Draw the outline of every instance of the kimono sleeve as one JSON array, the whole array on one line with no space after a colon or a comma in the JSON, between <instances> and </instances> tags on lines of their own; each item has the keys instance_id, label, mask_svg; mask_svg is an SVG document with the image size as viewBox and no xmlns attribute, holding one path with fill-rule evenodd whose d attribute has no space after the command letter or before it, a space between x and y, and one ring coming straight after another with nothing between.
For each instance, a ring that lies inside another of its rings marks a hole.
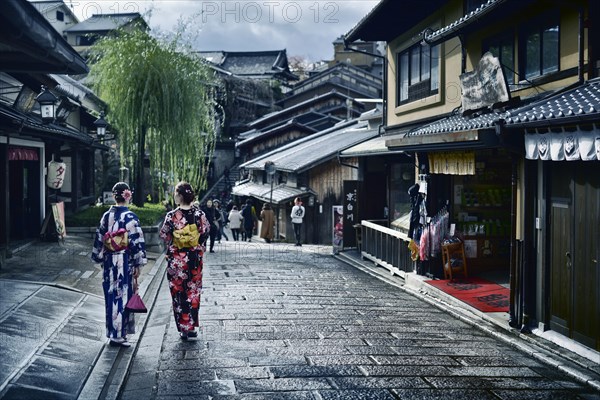
<instances>
[{"instance_id":1,"label":"kimono sleeve","mask_svg":"<svg viewBox=\"0 0 600 400\"><path fill-rule=\"evenodd\" d=\"M170 244L172 242L173 236L173 230L172 215L173 214L169 213L165 216L165 219L163 223L159 232L159 236L166 244Z\"/></svg>"},{"instance_id":2,"label":"kimono sleeve","mask_svg":"<svg viewBox=\"0 0 600 400\"><path fill-rule=\"evenodd\" d=\"M104 235L107 231L107 219L105 213L100 220L99 225L96 230L92 252L91 257L92 261L98 263L102 263L104 259L104 248L103 239Z\"/></svg>"},{"instance_id":3,"label":"kimono sleeve","mask_svg":"<svg viewBox=\"0 0 600 400\"><path fill-rule=\"evenodd\" d=\"M128 232L129 240L130 259L132 260L134 267L140 267L143 265L147 264L147 260L144 236L138 217L131 212L127 219L126 228Z\"/></svg>"},{"instance_id":4,"label":"kimono sleeve","mask_svg":"<svg viewBox=\"0 0 600 400\"><path fill-rule=\"evenodd\" d=\"M198 224L198 231L200 235L199 243L203 245L206 241L209 235L210 229L210 224L204 213L201 213L200 217L200 221Z\"/></svg>"}]
</instances>

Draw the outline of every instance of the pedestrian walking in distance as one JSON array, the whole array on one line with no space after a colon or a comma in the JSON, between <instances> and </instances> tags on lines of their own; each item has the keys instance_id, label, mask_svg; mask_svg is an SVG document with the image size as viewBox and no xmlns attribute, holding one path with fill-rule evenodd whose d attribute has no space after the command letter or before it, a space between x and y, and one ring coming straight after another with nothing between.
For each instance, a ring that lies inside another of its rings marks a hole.
<instances>
[{"instance_id":1,"label":"pedestrian walking in distance","mask_svg":"<svg viewBox=\"0 0 600 400\"><path fill-rule=\"evenodd\" d=\"M303 221L305 214L305 209L302 205L301 199L297 197L294 201L295 206L293 206L290 214L294 231L296 246L301 246L301 229Z\"/></svg>"},{"instance_id":2,"label":"pedestrian walking in distance","mask_svg":"<svg viewBox=\"0 0 600 400\"><path fill-rule=\"evenodd\" d=\"M266 243L271 243L274 237L274 213L269 203L264 203L260 215L260 220L262 221L260 233L260 237L264 239Z\"/></svg>"},{"instance_id":3,"label":"pedestrian walking in distance","mask_svg":"<svg viewBox=\"0 0 600 400\"><path fill-rule=\"evenodd\" d=\"M202 285L203 256L205 249L205 242L209 235L210 225L203 211L197 206L192 204L195 198L195 194L190 184L186 182L179 182L175 188L174 199L178 207L167 213L159 234L161 238L167 244L167 277L169 284L176 326L182 340L186 340L191 337L197 337L198 333L195 328L200 326L198 318Z\"/></svg>"},{"instance_id":4,"label":"pedestrian walking in distance","mask_svg":"<svg viewBox=\"0 0 600 400\"><path fill-rule=\"evenodd\" d=\"M246 234L246 238L249 243L253 235L254 230L256 226L258 218L254 207L251 199L247 199L246 203L242 209L241 212L243 218L243 222L244 230Z\"/></svg>"},{"instance_id":5,"label":"pedestrian walking in distance","mask_svg":"<svg viewBox=\"0 0 600 400\"><path fill-rule=\"evenodd\" d=\"M112 192L116 204L103 214L96 231L91 258L94 262L102 263L103 271L103 279L102 283L105 302L106 333L111 345L126 347L131 347L126 335L135 333L135 326L134 313L125 310L126 304L135 292L134 283L140 275L140 268L147 263L144 238L139 219L136 214L128 209L127 205L132 197L132 193L128 185L123 182L119 182L114 185Z\"/></svg>"},{"instance_id":6,"label":"pedestrian walking in distance","mask_svg":"<svg viewBox=\"0 0 600 400\"><path fill-rule=\"evenodd\" d=\"M203 210L205 216L208 221L210 226L209 237L209 251L214 254L214 243L219 231L219 218L220 220L219 214L213 204L213 200L208 200Z\"/></svg>"},{"instance_id":7,"label":"pedestrian walking in distance","mask_svg":"<svg viewBox=\"0 0 600 400\"><path fill-rule=\"evenodd\" d=\"M229 221L229 225L232 232L233 240L237 242L240 238L240 229L242 226L243 218L237 206L233 205L228 217Z\"/></svg>"},{"instance_id":8,"label":"pedestrian walking in distance","mask_svg":"<svg viewBox=\"0 0 600 400\"><path fill-rule=\"evenodd\" d=\"M224 210L222 209L221 204L218 200L213 201L213 205L218 216L218 224L219 230L217 236L218 243L221 243L221 239L223 236L227 242L229 239L225 231L224 231L226 226L228 222L228 214L225 214Z\"/></svg>"}]
</instances>

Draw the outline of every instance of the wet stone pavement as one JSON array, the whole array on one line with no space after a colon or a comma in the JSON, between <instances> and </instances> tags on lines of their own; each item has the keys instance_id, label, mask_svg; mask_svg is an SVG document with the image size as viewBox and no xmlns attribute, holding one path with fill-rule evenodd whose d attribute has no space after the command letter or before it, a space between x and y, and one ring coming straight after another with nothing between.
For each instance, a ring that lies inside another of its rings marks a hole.
<instances>
[{"instance_id":1,"label":"wet stone pavement","mask_svg":"<svg viewBox=\"0 0 600 400\"><path fill-rule=\"evenodd\" d=\"M104 303L101 284L102 280L101 267L90 260L92 241L88 239L68 236L64 242L44 242L34 241L19 248L0 270L0 398L5 399L77 399L102 355L113 355L118 351L106 345ZM149 275L155 268L155 261L160 254L149 252L150 263L142 271L140 286L145 288L151 280ZM103 385L102 381L97 387L91 387L90 391L100 395Z\"/></svg>"},{"instance_id":2,"label":"wet stone pavement","mask_svg":"<svg viewBox=\"0 0 600 400\"><path fill-rule=\"evenodd\" d=\"M538 361L530 356L406 292L331 257L331 247L305 246L298 248L284 244L242 243L225 242L216 247L217 252L206 256L201 312L201 332L197 339L181 341L174 325L167 283L163 280L156 304L150 315L120 397L124 399L314 399L318 400L353 399L600 399L600 394L591 387L572 379L558 369Z\"/></svg>"}]
</instances>

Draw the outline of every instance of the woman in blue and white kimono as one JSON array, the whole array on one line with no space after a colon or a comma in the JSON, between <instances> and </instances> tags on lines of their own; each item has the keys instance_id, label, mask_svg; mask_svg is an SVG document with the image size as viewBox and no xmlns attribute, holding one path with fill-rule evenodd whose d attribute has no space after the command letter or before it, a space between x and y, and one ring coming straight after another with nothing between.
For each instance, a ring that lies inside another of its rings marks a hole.
<instances>
[{"instance_id":1,"label":"woman in blue and white kimono","mask_svg":"<svg viewBox=\"0 0 600 400\"><path fill-rule=\"evenodd\" d=\"M95 262L103 264L103 287L105 302L106 326L106 333L111 345L126 347L131 347L126 335L135 333L135 327L134 314L125 310L126 303L134 293L134 285L140 273L140 268L147 263L144 236L137 215L128 209L127 205L133 194L127 184L123 182L119 182L111 189L117 205L111 207L102 217L97 229L91 258Z\"/></svg>"}]
</instances>

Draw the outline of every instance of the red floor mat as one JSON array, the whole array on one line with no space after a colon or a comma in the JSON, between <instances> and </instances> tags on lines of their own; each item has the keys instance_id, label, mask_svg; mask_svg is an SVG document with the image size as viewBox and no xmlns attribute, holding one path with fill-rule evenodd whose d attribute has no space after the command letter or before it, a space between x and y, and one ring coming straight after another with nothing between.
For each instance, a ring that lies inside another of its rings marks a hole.
<instances>
[{"instance_id":1,"label":"red floor mat","mask_svg":"<svg viewBox=\"0 0 600 400\"><path fill-rule=\"evenodd\" d=\"M483 312L509 312L509 289L492 282L479 278L467 278L468 279L440 280L429 280L425 282Z\"/></svg>"}]
</instances>

